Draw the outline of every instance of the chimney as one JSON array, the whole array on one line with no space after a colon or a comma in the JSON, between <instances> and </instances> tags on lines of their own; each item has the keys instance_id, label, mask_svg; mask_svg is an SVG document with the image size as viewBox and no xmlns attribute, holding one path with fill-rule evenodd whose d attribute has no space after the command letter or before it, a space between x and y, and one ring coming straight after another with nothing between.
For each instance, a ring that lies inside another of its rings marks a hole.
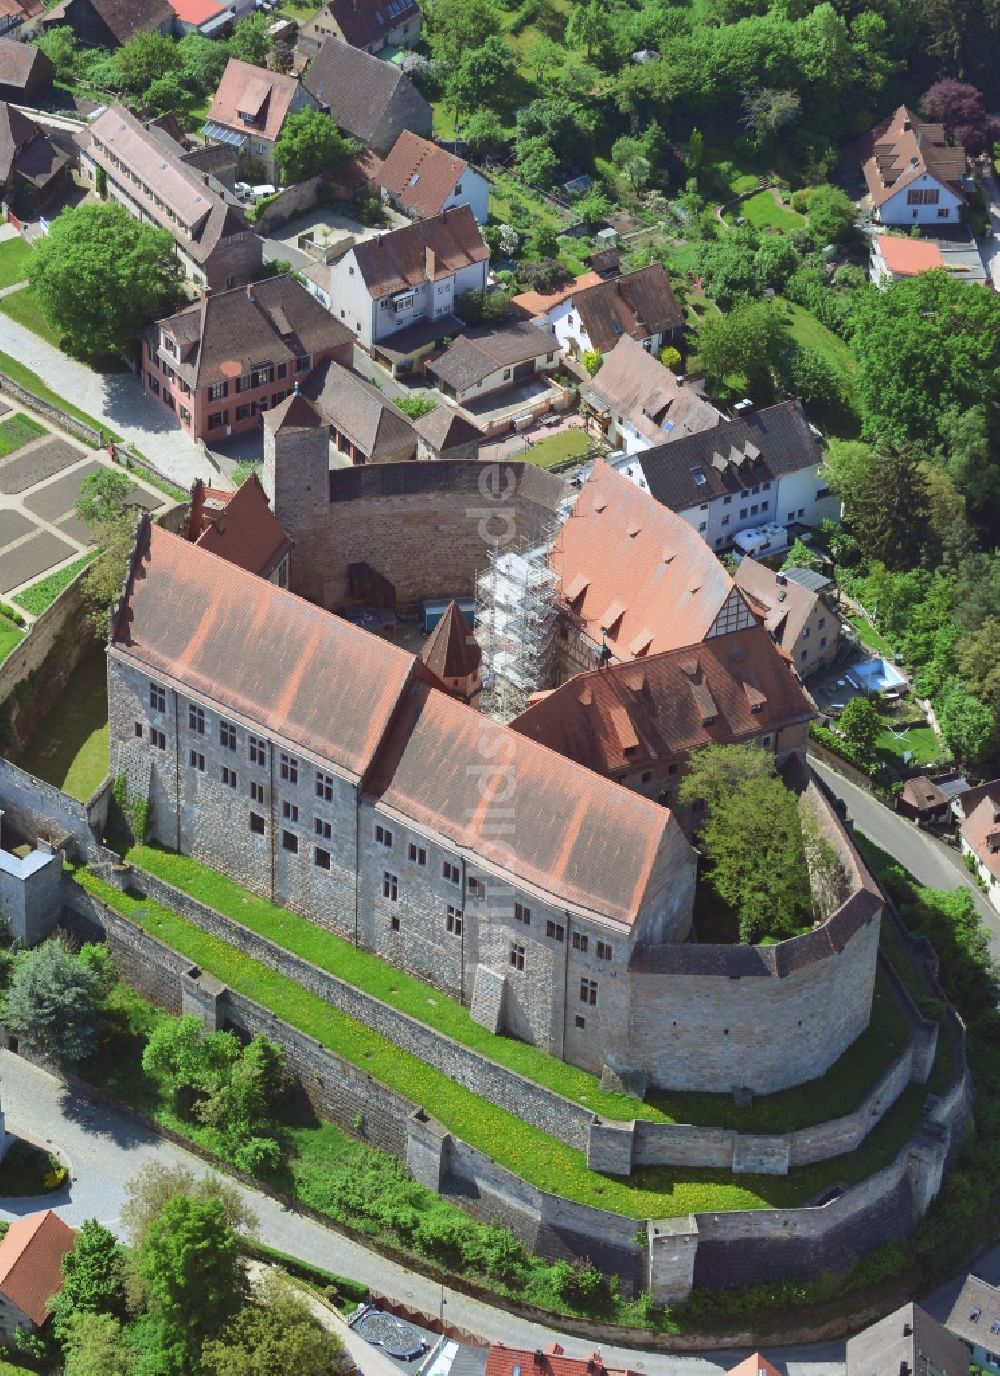
<instances>
[{"instance_id":1,"label":"chimney","mask_svg":"<svg viewBox=\"0 0 1000 1376\"><path fill-rule=\"evenodd\" d=\"M427 245L425 248L425 263L424 268L425 278L429 280L433 280L435 275L436 267L436 256L434 250Z\"/></svg>"},{"instance_id":2,"label":"chimney","mask_svg":"<svg viewBox=\"0 0 1000 1376\"><path fill-rule=\"evenodd\" d=\"M903 121L902 126L903 131L910 131L912 128L912 122L909 116L906 116Z\"/></svg>"},{"instance_id":3,"label":"chimney","mask_svg":"<svg viewBox=\"0 0 1000 1376\"><path fill-rule=\"evenodd\" d=\"M249 301L251 302L255 302L254 290L254 286L253 282L248 282L246 285L246 294Z\"/></svg>"}]
</instances>

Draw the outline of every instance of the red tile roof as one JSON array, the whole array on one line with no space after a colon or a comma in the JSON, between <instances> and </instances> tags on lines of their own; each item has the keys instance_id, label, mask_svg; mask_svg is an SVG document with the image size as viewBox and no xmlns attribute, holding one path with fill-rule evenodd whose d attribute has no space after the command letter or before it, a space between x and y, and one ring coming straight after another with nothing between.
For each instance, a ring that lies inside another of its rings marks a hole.
<instances>
[{"instance_id":1,"label":"red tile roof","mask_svg":"<svg viewBox=\"0 0 1000 1376\"><path fill-rule=\"evenodd\" d=\"M171 5L177 17L181 22L193 25L200 25L213 18L223 13L226 7L215 0L170 0Z\"/></svg>"},{"instance_id":2,"label":"red tile roof","mask_svg":"<svg viewBox=\"0 0 1000 1376\"><path fill-rule=\"evenodd\" d=\"M63 1282L61 1264L63 1256L73 1248L76 1235L53 1211L48 1211L24 1216L13 1221L0 1245L0 1293L39 1327L49 1317L49 1300L61 1291Z\"/></svg>"},{"instance_id":3,"label":"red tile roof","mask_svg":"<svg viewBox=\"0 0 1000 1376\"><path fill-rule=\"evenodd\" d=\"M200 479L196 482L192 495L188 537L201 547L258 576L268 578L292 549L293 543L271 512L268 500L257 474L253 474L234 492L206 488Z\"/></svg>"},{"instance_id":4,"label":"red tile roof","mask_svg":"<svg viewBox=\"0 0 1000 1376\"><path fill-rule=\"evenodd\" d=\"M276 737L329 762L356 780L368 769L400 698L415 675L428 673L412 655L271 583L151 523L144 522L122 603L115 616L110 646L153 677L165 678L216 703L242 721L261 724Z\"/></svg>"},{"instance_id":5,"label":"red tile roof","mask_svg":"<svg viewBox=\"0 0 1000 1376\"><path fill-rule=\"evenodd\" d=\"M379 182L407 208L422 216L431 216L441 213L446 202L469 167L465 161L430 141L404 129L387 156L379 174Z\"/></svg>"},{"instance_id":6,"label":"red tile roof","mask_svg":"<svg viewBox=\"0 0 1000 1376\"><path fill-rule=\"evenodd\" d=\"M246 134L252 133L272 141L277 139L300 84L295 77L263 69L231 57L217 89L207 119ZM254 123L248 124L241 119L241 111L254 117Z\"/></svg>"},{"instance_id":7,"label":"red tile roof","mask_svg":"<svg viewBox=\"0 0 1000 1376\"><path fill-rule=\"evenodd\" d=\"M511 728L605 776L626 775L657 761L675 760L702 746L743 742L816 717L814 703L762 625L716 638L692 646L579 675L543 697L510 723Z\"/></svg>"},{"instance_id":8,"label":"red tile roof","mask_svg":"<svg viewBox=\"0 0 1000 1376\"><path fill-rule=\"evenodd\" d=\"M967 814L961 825L961 835L995 879L1000 879L1000 824L997 820L1000 815L1000 783L995 790L982 798L972 812Z\"/></svg>"},{"instance_id":9,"label":"red tile roof","mask_svg":"<svg viewBox=\"0 0 1000 1376\"><path fill-rule=\"evenodd\" d=\"M861 143L864 176L874 205L878 207L926 173L948 187L961 200L965 199L959 184L960 177L965 173L967 160L964 148L948 145L942 124L923 123L905 105L901 105L892 115L875 127Z\"/></svg>"},{"instance_id":10,"label":"red tile roof","mask_svg":"<svg viewBox=\"0 0 1000 1376\"><path fill-rule=\"evenodd\" d=\"M595 271L588 271L578 277L568 286L551 293L545 294L532 290L521 293L513 297L511 303L514 307L530 316L541 315L571 297L575 293L587 288L600 285L604 279Z\"/></svg>"},{"instance_id":11,"label":"red tile roof","mask_svg":"<svg viewBox=\"0 0 1000 1376\"><path fill-rule=\"evenodd\" d=\"M944 262L940 249L935 243L897 236L879 235L877 239L878 248L889 271L898 276L914 276L921 272L942 267Z\"/></svg>"},{"instance_id":12,"label":"red tile roof","mask_svg":"<svg viewBox=\"0 0 1000 1376\"><path fill-rule=\"evenodd\" d=\"M729 1370L728 1376L781 1376L780 1372L768 1359L759 1352L755 1352Z\"/></svg>"},{"instance_id":13,"label":"red tile roof","mask_svg":"<svg viewBox=\"0 0 1000 1376\"><path fill-rule=\"evenodd\" d=\"M521 1350L498 1344L489 1349L484 1376L637 1376L627 1369L606 1367L600 1352L594 1352L579 1358L566 1356L560 1344L552 1343L542 1351Z\"/></svg>"},{"instance_id":14,"label":"red tile roof","mask_svg":"<svg viewBox=\"0 0 1000 1376\"><path fill-rule=\"evenodd\" d=\"M452 600L425 644L420 656L424 664L442 680L463 679L472 675L480 668L482 657L481 649L457 601Z\"/></svg>"},{"instance_id":15,"label":"red tile roof","mask_svg":"<svg viewBox=\"0 0 1000 1376\"><path fill-rule=\"evenodd\" d=\"M742 599L722 564L688 523L603 462L598 461L554 543L550 558L551 567L562 577L562 603L599 646L603 639L617 659L624 660L699 643L710 633L729 596Z\"/></svg>"},{"instance_id":16,"label":"red tile roof","mask_svg":"<svg viewBox=\"0 0 1000 1376\"><path fill-rule=\"evenodd\" d=\"M381 804L469 853L485 866L561 907L630 925L638 916L660 848L668 837L685 847L674 814L539 745L425 683L412 686L368 785ZM497 807L502 805L504 823L497 827Z\"/></svg>"}]
</instances>

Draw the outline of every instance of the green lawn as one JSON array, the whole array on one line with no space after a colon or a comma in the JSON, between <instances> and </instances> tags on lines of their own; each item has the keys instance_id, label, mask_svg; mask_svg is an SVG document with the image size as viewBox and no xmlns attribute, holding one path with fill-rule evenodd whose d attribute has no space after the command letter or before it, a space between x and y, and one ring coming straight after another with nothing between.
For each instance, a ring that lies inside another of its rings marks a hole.
<instances>
[{"instance_id":1,"label":"green lawn","mask_svg":"<svg viewBox=\"0 0 1000 1376\"><path fill-rule=\"evenodd\" d=\"M21 236L6 240L0 243L0 290L26 280L28 273L28 266L33 250Z\"/></svg>"},{"instance_id":2,"label":"green lawn","mask_svg":"<svg viewBox=\"0 0 1000 1376\"><path fill-rule=\"evenodd\" d=\"M836 1183L855 1183L883 1167L896 1156L919 1122L925 1093L921 1086L911 1086L855 1153L781 1176L736 1176L731 1171L665 1167L639 1169L627 1180L612 1179L587 1170L584 1155L485 1101L367 1027L339 1012L318 996L199 929L159 903L120 892L86 871L77 871L76 879L99 899L237 991L271 1009L285 1021L384 1084L426 1107L446 1128L536 1187L582 1203L638 1218L676 1216L694 1212L797 1206Z\"/></svg>"},{"instance_id":3,"label":"green lawn","mask_svg":"<svg viewBox=\"0 0 1000 1376\"><path fill-rule=\"evenodd\" d=\"M23 639L27 632L17 626L5 616L0 615L0 663L4 660L15 646Z\"/></svg>"},{"instance_id":4,"label":"green lawn","mask_svg":"<svg viewBox=\"0 0 1000 1376\"><path fill-rule=\"evenodd\" d=\"M539 226L546 226L558 230L564 228L565 218L540 197L534 195L515 180L503 173L493 171L489 177L490 187L489 212L492 219L505 223L514 223L519 219L526 219ZM435 124L435 133L441 136Z\"/></svg>"},{"instance_id":5,"label":"green lawn","mask_svg":"<svg viewBox=\"0 0 1000 1376\"><path fill-rule=\"evenodd\" d=\"M37 730L34 737L17 763L25 769L82 801L87 801L107 775L109 766L109 740L106 686L106 660L103 647L99 647L86 656L70 678L62 697Z\"/></svg>"},{"instance_id":6,"label":"green lawn","mask_svg":"<svg viewBox=\"0 0 1000 1376\"><path fill-rule=\"evenodd\" d=\"M847 620L855 630L861 643L883 657L892 660L894 652L890 644L864 616L859 613L848 616Z\"/></svg>"},{"instance_id":7,"label":"green lawn","mask_svg":"<svg viewBox=\"0 0 1000 1376\"><path fill-rule=\"evenodd\" d=\"M47 434L46 428L30 417L20 413L15 413L0 422L0 457L8 455L26 444Z\"/></svg>"},{"instance_id":8,"label":"green lawn","mask_svg":"<svg viewBox=\"0 0 1000 1376\"><path fill-rule=\"evenodd\" d=\"M773 228L783 232L806 225L805 217L778 203L770 190L762 190L733 207L733 215L737 217L742 216L756 229Z\"/></svg>"},{"instance_id":9,"label":"green lawn","mask_svg":"<svg viewBox=\"0 0 1000 1376\"><path fill-rule=\"evenodd\" d=\"M857 376L858 365L848 345L824 325L807 309L784 298L779 298L788 316L790 334L795 342L801 346L814 349L822 356L840 377L852 380Z\"/></svg>"},{"instance_id":10,"label":"green lawn","mask_svg":"<svg viewBox=\"0 0 1000 1376\"><path fill-rule=\"evenodd\" d=\"M104 438L120 441L121 437L118 433L105 427L96 419L73 405L60 394L54 391L36 374L11 355L0 352L0 371L29 391L35 396L61 409L82 422L102 433Z\"/></svg>"},{"instance_id":11,"label":"green lawn","mask_svg":"<svg viewBox=\"0 0 1000 1376\"><path fill-rule=\"evenodd\" d=\"M532 445L525 451L516 457L545 468L577 458L581 458L589 452L593 445L593 439L581 428L573 428L560 431Z\"/></svg>"},{"instance_id":12,"label":"green lawn","mask_svg":"<svg viewBox=\"0 0 1000 1376\"><path fill-rule=\"evenodd\" d=\"M946 752L943 744L931 727L914 727L896 737L888 728L876 738L876 749L892 757L901 764L904 752L909 751L913 757L913 762L920 764L929 764L935 761Z\"/></svg>"},{"instance_id":13,"label":"green lawn","mask_svg":"<svg viewBox=\"0 0 1000 1376\"><path fill-rule=\"evenodd\" d=\"M93 550L55 573L50 574L30 585L15 596L13 600L26 611L37 616L46 610L56 598L97 555L98 551Z\"/></svg>"},{"instance_id":14,"label":"green lawn","mask_svg":"<svg viewBox=\"0 0 1000 1376\"><path fill-rule=\"evenodd\" d=\"M26 287L0 299L0 310L11 318L51 344L57 349L61 347L61 333L50 325L31 289Z\"/></svg>"},{"instance_id":15,"label":"green lawn","mask_svg":"<svg viewBox=\"0 0 1000 1376\"><path fill-rule=\"evenodd\" d=\"M654 1091L646 1103L602 1090L597 1078L523 1042L491 1033L473 1021L467 1008L455 999L288 910L276 906L189 857L146 846L134 846L126 858L252 930L486 1056L611 1120L638 1118L724 1127L753 1132L785 1131L846 1114L857 1105L903 1047L907 1030L901 1013L883 985L878 984L871 1025L820 1080L755 1100L749 1108L738 1108L731 1096L711 1093Z\"/></svg>"}]
</instances>

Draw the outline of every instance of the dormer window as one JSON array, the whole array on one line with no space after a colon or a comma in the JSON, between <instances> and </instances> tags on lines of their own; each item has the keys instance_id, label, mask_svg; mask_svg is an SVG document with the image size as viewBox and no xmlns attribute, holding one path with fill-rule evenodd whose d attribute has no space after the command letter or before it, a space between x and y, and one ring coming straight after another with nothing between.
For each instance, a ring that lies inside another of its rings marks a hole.
<instances>
[{"instance_id":1,"label":"dormer window","mask_svg":"<svg viewBox=\"0 0 1000 1376\"><path fill-rule=\"evenodd\" d=\"M239 117L242 122L249 125L254 123L254 117L251 113L244 111L238 111Z\"/></svg>"}]
</instances>

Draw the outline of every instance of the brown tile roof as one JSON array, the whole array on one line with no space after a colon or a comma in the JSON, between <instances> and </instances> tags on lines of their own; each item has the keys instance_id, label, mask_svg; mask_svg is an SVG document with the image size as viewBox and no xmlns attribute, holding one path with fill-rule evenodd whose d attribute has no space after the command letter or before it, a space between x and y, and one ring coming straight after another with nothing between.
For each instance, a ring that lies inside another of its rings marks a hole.
<instances>
[{"instance_id":1,"label":"brown tile roof","mask_svg":"<svg viewBox=\"0 0 1000 1376\"><path fill-rule=\"evenodd\" d=\"M684 325L684 317L675 299L664 268L658 263L571 294L573 305L594 348L604 353L610 352L623 334L641 341L657 333L669 332Z\"/></svg>"},{"instance_id":2,"label":"brown tile roof","mask_svg":"<svg viewBox=\"0 0 1000 1376\"><path fill-rule=\"evenodd\" d=\"M4 37L0 41L0 84L15 87L24 87L29 80L33 71L36 66L47 66L51 73L51 63L47 56L36 46Z\"/></svg>"},{"instance_id":3,"label":"brown tile roof","mask_svg":"<svg viewBox=\"0 0 1000 1376\"><path fill-rule=\"evenodd\" d=\"M946 1328L958 1338L970 1344L978 1345L994 1353L1000 1353L1000 1329L994 1329L993 1324L1000 1324L1000 1289L975 1275L969 1273L946 1321Z\"/></svg>"},{"instance_id":4,"label":"brown tile roof","mask_svg":"<svg viewBox=\"0 0 1000 1376\"><path fill-rule=\"evenodd\" d=\"M741 742L817 716L814 704L763 626L716 637L694 645L576 676L534 703L510 727L603 775L614 776L630 773L657 761L673 760L707 744Z\"/></svg>"},{"instance_id":5,"label":"brown tile roof","mask_svg":"<svg viewBox=\"0 0 1000 1376\"><path fill-rule=\"evenodd\" d=\"M365 379L335 361L327 360L312 372L302 389L306 397L312 401L328 423L345 436L372 462L401 458L401 451L408 449L415 455L416 434L410 421L381 391Z\"/></svg>"},{"instance_id":6,"label":"brown tile roof","mask_svg":"<svg viewBox=\"0 0 1000 1376\"><path fill-rule=\"evenodd\" d=\"M542 1351L521 1350L497 1344L490 1348L487 1358L485 1376L637 1376L626 1368L607 1368L599 1352L594 1352L577 1358L566 1356L562 1347L554 1342Z\"/></svg>"},{"instance_id":7,"label":"brown tile roof","mask_svg":"<svg viewBox=\"0 0 1000 1376\"><path fill-rule=\"evenodd\" d=\"M597 271L589 271L576 278L573 283L552 293L545 294L534 291L527 291L514 296L511 301L512 306L532 317L542 315L580 291L590 287L600 285L603 280Z\"/></svg>"},{"instance_id":8,"label":"brown tile roof","mask_svg":"<svg viewBox=\"0 0 1000 1376\"><path fill-rule=\"evenodd\" d=\"M971 812L967 812L961 826L961 835L995 879L1000 879L1000 792L1000 787L996 792L983 797Z\"/></svg>"},{"instance_id":9,"label":"brown tile roof","mask_svg":"<svg viewBox=\"0 0 1000 1376\"><path fill-rule=\"evenodd\" d=\"M892 115L875 127L861 143L861 152L865 180L874 205L878 207L925 173L947 186L961 201L965 198L958 181L966 170L967 160L964 148L949 146L942 125L923 122L902 104Z\"/></svg>"},{"instance_id":10,"label":"brown tile roof","mask_svg":"<svg viewBox=\"0 0 1000 1376\"><path fill-rule=\"evenodd\" d=\"M168 679L182 688L215 702L239 720L259 723L281 740L335 766L356 781L368 770L400 699L415 675L427 672L412 655L152 523L144 521L121 605L115 615L110 646L152 676Z\"/></svg>"},{"instance_id":11,"label":"brown tile roof","mask_svg":"<svg viewBox=\"0 0 1000 1376\"><path fill-rule=\"evenodd\" d=\"M21 21L36 17L43 12L42 0L0 0L0 17L9 18Z\"/></svg>"},{"instance_id":12,"label":"brown tile roof","mask_svg":"<svg viewBox=\"0 0 1000 1376\"><path fill-rule=\"evenodd\" d=\"M522 321L501 329L469 332L459 337L443 353L427 366L427 371L457 391L462 391L481 382L498 370L552 355L554 361L559 352L559 343L551 326L542 328L530 322Z\"/></svg>"},{"instance_id":13,"label":"brown tile roof","mask_svg":"<svg viewBox=\"0 0 1000 1376\"><path fill-rule=\"evenodd\" d=\"M397 66L330 36L312 59L304 79L305 87L343 130L367 144L375 144L382 132L382 126L390 107L405 95L414 115L420 113L422 126L430 134L432 123L431 108Z\"/></svg>"},{"instance_id":14,"label":"brown tile roof","mask_svg":"<svg viewBox=\"0 0 1000 1376\"><path fill-rule=\"evenodd\" d=\"M848 1340L846 1350L847 1376L906 1376L968 1376L969 1352L962 1340L912 1301Z\"/></svg>"},{"instance_id":15,"label":"brown tile roof","mask_svg":"<svg viewBox=\"0 0 1000 1376\"><path fill-rule=\"evenodd\" d=\"M108 28L119 44L124 45L140 33L151 32L173 21L173 10L167 0L85 0ZM65 0L62 4L49 11L46 20L46 28L52 27L54 21L67 22L66 18L60 18L63 12L72 10L74 0Z\"/></svg>"},{"instance_id":16,"label":"brown tile roof","mask_svg":"<svg viewBox=\"0 0 1000 1376\"><path fill-rule=\"evenodd\" d=\"M0 1244L0 1293L11 1302L37 1326L41 1326L49 1316L49 1300L62 1290L61 1263L63 1256L73 1248L76 1235L52 1210L15 1218Z\"/></svg>"},{"instance_id":17,"label":"brown tile roof","mask_svg":"<svg viewBox=\"0 0 1000 1376\"><path fill-rule=\"evenodd\" d=\"M529 886L557 905L630 925L638 915L659 849L667 835L678 836L679 827L672 813L540 746L442 692L420 683L409 691L371 780L371 790L385 807L407 817L523 885ZM504 797L504 835L499 837L494 815L496 797ZM470 760L488 762L481 768L469 769ZM511 793L509 778L516 777L519 786Z\"/></svg>"},{"instance_id":18,"label":"brown tile roof","mask_svg":"<svg viewBox=\"0 0 1000 1376\"><path fill-rule=\"evenodd\" d=\"M383 164L379 176L379 183L413 213L426 217L439 214L468 167L467 162L435 144L407 130L403 130Z\"/></svg>"},{"instance_id":19,"label":"brown tile roof","mask_svg":"<svg viewBox=\"0 0 1000 1376\"><path fill-rule=\"evenodd\" d=\"M329 0L324 9L336 23L347 43L358 48L366 48L370 45L386 38L387 33L421 13L414 0L406 0L392 7L388 0Z\"/></svg>"},{"instance_id":20,"label":"brown tile roof","mask_svg":"<svg viewBox=\"0 0 1000 1376\"><path fill-rule=\"evenodd\" d=\"M264 413L264 425L275 431L312 429L325 426L326 422L322 414L314 403L296 389L285 401Z\"/></svg>"},{"instance_id":21,"label":"brown tile roof","mask_svg":"<svg viewBox=\"0 0 1000 1376\"><path fill-rule=\"evenodd\" d=\"M463 679L473 674L480 668L482 657L481 649L458 603L453 599L421 650L420 659L440 680Z\"/></svg>"},{"instance_id":22,"label":"brown tile roof","mask_svg":"<svg viewBox=\"0 0 1000 1376\"><path fill-rule=\"evenodd\" d=\"M787 655L792 656L796 643L819 600L819 595L786 578L768 568L746 555L735 573L735 584L747 595L762 618L768 630Z\"/></svg>"},{"instance_id":23,"label":"brown tile roof","mask_svg":"<svg viewBox=\"0 0 1000 1376\"><path fill-rule=\"evenodd\" d=\"M482 432L468 420L450 407L445 405L438 405L435 410L417 419L413 426L434 450L445 454L449 448L464 446L471 442L481 440Z\"/></svg>"},{"instance_id":24,"label":"brown tile roof","mask_svg":"<svg viewBox=\"0 0 1000 1376\"><path fill-rule=\"evenodd\" d=\"M948 807L949 799L929 777L922 775L906 780L900 792L899 797L916 809L925 810L935 810Z\"/></svg>"},{"instance_id":25,"label":"brown tile roof","mask_svg":"<svg viewBox=\"0 0 1000 1376\"><path fill-rule=\"evenodd\" d=\"M68 156L50 142L38 125L6 102L0 101L0 183L5 183L13 171L36 185L43 185L63 166L69 161Z\"/></svg>"},{"instance_id":26,"label":"brown tile roof","mask_svg":"<svg viewBox=\"0 0 1000 1376\"><path fill-rule=\"evenodd\" d=\"M298 358L349 344L354 336L289 274L254 283L247 287L212 294L143 331L141 337L156 340L161 329L179 342L179 359L172 366L191 387L202 387L221 380L231 380L265 363L291 364ZM291 385L293 374L290 369L287 381Z\"/></svg>"},{"instance_id":27,"label":"brown tile roof","mask_svg":"<svg viewBox=\"0 0 1000 1376\"><path fill-rule=\"evenodd\" d=\"M274 142L279 135L299 86L295 77L263 69L231 57L223 74L207 116L208 120L233 129L245 135L250 133ZM245 122L241 117L242 111L252 116L252 123Z\"/></svg>"},{"instance_id":28,"label":"brown tile roof","mask_svg":"<svg viewBox=\"0 0 1000 1376\"><path fill-rule=\"evenodd\" d=\"M357 244L353 250L358 269L371 295L380 298L427 281L438 281L452 276L461 269L488 259L489 253L471 209L466 205L447 210L439 215L377 236Z\"/></svg>"},{"instance_id":29,"label":"brown tile roof","mask_svg":"<svg viewBox=\"0 0 1000 1376\"><path fill-rule=\"evenodd\" d=\"M549 562L562 579L561 600L599 646L603 638L616 658L626 660L698 643L708 635L730 596L741 598L725 568L691 526L599 460L553 544Z\"/></svg>"},{"instance_id":30,"label":"brown tile roof","mask_svg":"<svg viewBox=\"0 0 1000 1376\"><path fill-rule=\"evenodd\" d=\"M234 492L207 488L200 479L196 481L192 494L187 537L202 548L260 577L268 578L292 549L293 543L273 515L259 478L255 472Z\"/></svg>"},{"instance_id":31,"label":"brown tile roof","mask_svg":"<svg viewBox=\"0 0 1000 1376\"><path fill-rule=\"evenodd\" d=\"M675 375L628 335L620 337L585 392L632 424L639 432L655 444L677 441L687 435L713 429L724 417L691 387L679 382Z\"/></svg>"}]
</instances>

